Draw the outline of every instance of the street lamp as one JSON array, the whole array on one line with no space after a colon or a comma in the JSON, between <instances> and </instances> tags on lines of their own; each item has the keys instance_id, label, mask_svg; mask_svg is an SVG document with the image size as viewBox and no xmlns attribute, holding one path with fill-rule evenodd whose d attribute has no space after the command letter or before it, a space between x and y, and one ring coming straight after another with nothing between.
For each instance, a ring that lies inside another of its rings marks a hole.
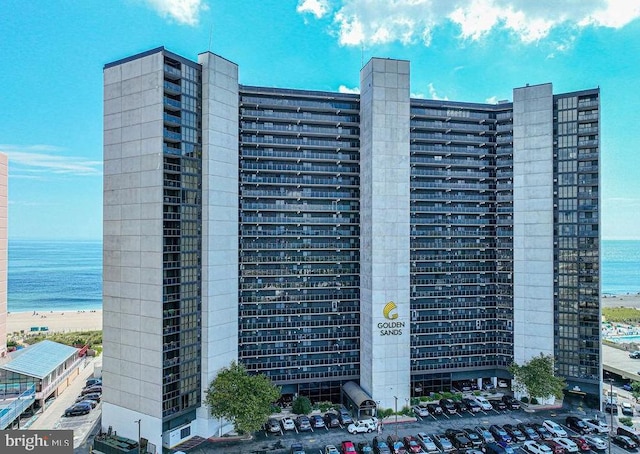
<instances>
[{"instance_id":1,"label":"street lamp","mask_svg":"<svg viewBox=\"0 0 640 454\"><path fill-rule=\"evenodd\" d=\"M397 439L398 433L398 414L397 405L398 397L396 396L394 396L395 402L395 435Z\"/></svg>"},{"instance_id":2,"label":"street lamp","mask_svg":"<svg viewBox=\"0 0 640 454\"><path fill-rule=\"evenodd\" d=\"M133 422L138 425L138 454L141 454L141 419L139 419Z\"/></svg>"},{"instance_id":3,"label":"street lamp","mask_svg":"<svg viewBox=\"0 0 640 454\"><path fill-rule=\"evenodd\" d=\"M611 439L613 435L613 382L613 378L609 378L608 380L610 384L610 391L608 403L612 405L609 405L610 421L610 431L608 439L608 454L611 454ZM605 405L605 409L607 408Z\"/></svg>"}]
</instances>

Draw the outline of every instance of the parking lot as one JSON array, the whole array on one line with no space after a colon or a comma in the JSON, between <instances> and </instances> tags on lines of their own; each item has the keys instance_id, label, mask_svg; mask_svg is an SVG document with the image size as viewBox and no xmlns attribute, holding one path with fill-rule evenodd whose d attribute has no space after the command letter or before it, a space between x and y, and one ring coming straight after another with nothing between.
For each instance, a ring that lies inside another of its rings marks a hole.
<instances>
[{"instance_id":1,"label":"parking lot","mask_svg":"<svg viewBox=\"0 0 640 454\"><path fill-rule=\"evenodd\" d=\"M437 434L444 434L447 429L460 429L484 426L527 423L542 423L545 419L550 419L560 424L570 436L578 435L564 424L567 416L574 415L583 418L593 418L595 414L567 410L541 411L534 412L522 410L483 410L476 413L466 412L462 414L418 417L410 422L399 416L397 425L394 416L387 418L381 435L376 432L351 434L344 427L336 428L319 428L299 433L295 429L276 434L261 432L256 434L252 440L246 441L239 440L218 442L206 441L188 452L190 454L223 453L288 454L293 443L301 443L306 453L324 454L325 445L333 445L340 449L341 443L346 440L352 441L357 446L359 442L365 441L371 443L375 436L381 436L386 439L389 434L397 435L401 439L405 436L415 436L420 432L425 432L430 435ZM628 451L611 443L610 453L622 454ZM522 448L523 442L511 444L517 454L528 453ZM614 430L618 426L614 417ZM607 414L606 421L610 422ZM608 439L603 435L604 441Z\"/></svg>"}]
</instances>

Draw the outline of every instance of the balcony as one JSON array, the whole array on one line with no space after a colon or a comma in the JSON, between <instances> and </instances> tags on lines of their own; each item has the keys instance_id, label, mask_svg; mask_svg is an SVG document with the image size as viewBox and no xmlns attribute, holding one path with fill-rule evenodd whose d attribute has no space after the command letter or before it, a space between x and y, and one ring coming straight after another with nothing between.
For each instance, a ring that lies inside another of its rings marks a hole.
<instances>
[{"instance_id":1,"label":"balcony","mask_svg":"<svg viewBox=\"0 0 640 454\"><path fill-rule=\"evenodd\" d=\"M173 99L165 96L164 99L164 104L165 108L167 108L171 110L180 110L181 108L181 102L178 100Z\"/></svg>"}]
</instances>

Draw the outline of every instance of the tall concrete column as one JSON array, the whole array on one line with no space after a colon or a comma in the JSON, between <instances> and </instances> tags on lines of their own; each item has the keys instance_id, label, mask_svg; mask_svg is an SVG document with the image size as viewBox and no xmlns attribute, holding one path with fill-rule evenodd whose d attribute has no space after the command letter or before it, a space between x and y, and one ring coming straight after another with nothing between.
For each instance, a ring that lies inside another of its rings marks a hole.
<instances>
[{"instance_id":1,"label":"tall concrete column","mask_svg":"<svg viewBox=\"0 0 640 454\"><path fill-rule=\"evenodd\" d=\"M551 83L514 89L513 110L513 142L514 146L513 171L514 252L514 359L519 365L542 353L553 355L554 351L554 267L553 246L554 230L553 207L553 99Z\"/></svg>"},{"instance_id":2,"label":"tall concrete column","mask_svg":"<svg viewBox=\"0 0 640 454\"><path fill-rule=\"evenodd\" d=\"M202 379L203 394L219 370L238 359L238 208L239 201L238 168L238 65L209 52L199 54L199 62L202 66L202 134L203 144L202 215L203 219L202 250ZM210 435L217 433L220 422L217 418L211 418L208 406L204 405L203 395L203 406L198 409L199 433Z\"/></svg>"},{"instance_id":3,"label":"tall concrete column","mask_svg":"<svg viewBox=\"0 0 640 454\"><path fill-rule=\"evenodd\" d=\"M373 58L361 71L360 144L361 187L361 387L385 408L403 407L410 396L410 178L409 120L410 116L409 61Z\"/></svg>"}]
</instances>

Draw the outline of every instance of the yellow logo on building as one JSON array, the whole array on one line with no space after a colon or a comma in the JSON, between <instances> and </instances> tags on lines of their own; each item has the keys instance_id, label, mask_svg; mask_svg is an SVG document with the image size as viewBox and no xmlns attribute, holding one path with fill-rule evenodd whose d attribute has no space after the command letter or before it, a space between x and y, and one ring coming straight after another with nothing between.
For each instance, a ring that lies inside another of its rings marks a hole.
<instances>
[{"instance_id":1,"label":"yellow logo on building","mask_svg":"<svg viewBox=\"0 0 640 454\"><path fill-rule=\"evenodd\" d=\"M390 320L394 320L398 318L397 308L396 304L392 301L391 301L387 303L383 309L383 314L386 319Z\"/></svg>"}]
</instances>

